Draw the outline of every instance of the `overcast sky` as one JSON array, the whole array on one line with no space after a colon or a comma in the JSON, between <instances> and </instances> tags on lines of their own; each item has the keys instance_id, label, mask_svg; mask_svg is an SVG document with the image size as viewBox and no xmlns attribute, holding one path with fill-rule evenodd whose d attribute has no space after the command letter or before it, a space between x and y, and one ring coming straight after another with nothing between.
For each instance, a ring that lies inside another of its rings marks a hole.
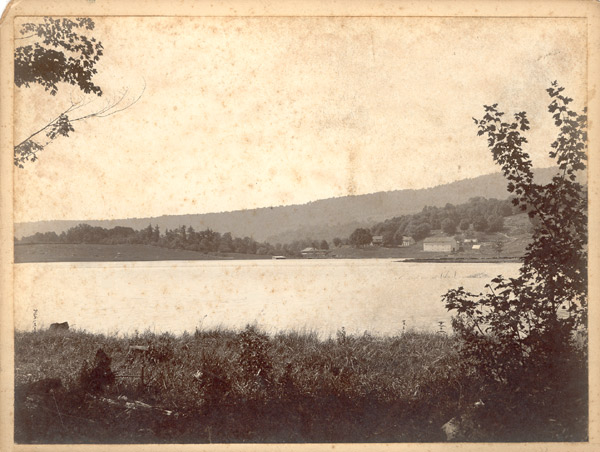
<instances>
[{"instance_id":1,"label":"overcast sky","mask_svg":"<svg viewBox=\"0 0 600 452\"><path fill-rule=\"evenodd\" d=\"M79 121L70 137L57 139L40 154L40 159L15 172L15 222L57 219L102 219L210 212L301 203L324 198L389 190L428 187L497 171L483 137L477 137L472 117L481 117L483 103L498 103L506 114L526 110L531 122L529 151L536 167L551 166L547 150L556 133L548 111L546 88L557 79L582 108L585 94L586 60L585 19L305 18L94 18L97 29L92 33L105 47L95 80L106 93L87 107L95 110L127 88L129 100L146 88L140 100L133 107L107 118ZM15 139L18 143L81 96L75 87L63 86L54 98L38 87L17 89Z\"/></svg>"}]
</instances>

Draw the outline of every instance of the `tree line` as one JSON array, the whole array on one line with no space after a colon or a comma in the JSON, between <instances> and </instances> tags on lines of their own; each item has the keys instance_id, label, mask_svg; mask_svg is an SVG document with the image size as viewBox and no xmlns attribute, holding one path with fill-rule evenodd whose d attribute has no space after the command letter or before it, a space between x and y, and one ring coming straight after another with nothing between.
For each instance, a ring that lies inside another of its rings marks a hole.
<instances>
[{"instance_id":1,"label":"tree line","mask_svg":"<svg viewBox=\"0 0 600 452\"><path fill-rule=\"evenodd\" d=\"M308 247L324 250L329 250L329 243L325 240L302 239L286 244L278 243L274 245L267 242L259 242L249 237L235 237L229 232L221 234L208 228L204 230L197 231L191 226L183 225L174 229L165 229L163 233L158 226L150 224L145 228L137 230L130 227L118 226L109 229L103 227L80 224L59 234L52 232L38 233L15 240L15 244L97 244L114 245L118 244L141 245L150 245L174 249L181 249L209 253L234 253L264 255L282 255L292 257L301 256L301 251Z\"/></svg>"}]
</instances>

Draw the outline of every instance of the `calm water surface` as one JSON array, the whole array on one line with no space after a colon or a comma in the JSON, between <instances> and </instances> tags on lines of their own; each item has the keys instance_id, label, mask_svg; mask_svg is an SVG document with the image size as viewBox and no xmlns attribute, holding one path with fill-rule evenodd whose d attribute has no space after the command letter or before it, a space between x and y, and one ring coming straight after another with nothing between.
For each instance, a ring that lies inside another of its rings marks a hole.
<instances>
[{"instance_id":1,"label":"calm water surface","mask_svg":"<svg viewBox=\"0 0 600 452\"><path fill-rule=\"evenodd\" d=\"M15 265L15 327L21 330L33 330L35 308L37 328L43 328L54 322L68 321L73 327L101 333L132 333L136 330L167 331L175 333L193 332L196 327L208 328L215 327L242 328L248 323L254 323L269 332L307 329L328 337L342 327L352 333L368 331L375 334L394 334L402 330L402 321L406 321L406 328L435 331L443 320L447 331L450 318L440 297L449 289L461 286L473 291L482 291L491 278L497 275L517 276L519 264L513 263L490 264L482 263L455 264L445 263L404 263L386 259L361 260L191 261L108 263L43 263Z\"/></svg>"}]
</instances>

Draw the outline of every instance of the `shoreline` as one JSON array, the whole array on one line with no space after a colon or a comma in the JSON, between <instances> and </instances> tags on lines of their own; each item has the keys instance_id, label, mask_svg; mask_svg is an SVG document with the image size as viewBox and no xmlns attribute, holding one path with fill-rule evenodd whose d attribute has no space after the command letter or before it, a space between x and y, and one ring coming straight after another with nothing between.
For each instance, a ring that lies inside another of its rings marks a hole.
<instances>
[{"instance_id":1,"label":"shoreline","mask_svg":"<svg viewBox=\"0 0 600 452\"><path fill-rule=\"evenodd\" d=\"M522 258L518 256L466 255L450 255L442 253L435 253L421 256L422 251L416 250L381 249L355 250L351 253L337 253L334 249L329 256L309 257L297 257L291 256L284 259L274 259L271 255L213 252L206 253L197 251L159 247L151 245L133 244L120 245L102 244L19 244L14 247L14 263L102 262L136 262L159 261L190 261L213 260L225 261L248 260L359 260L372 259L389 259L397 262L420 263L518 263Z\"/></svg>"},{"instance_id":2,"label":"shoreline","mask_svg":"<svg viewBox=\"0 0 600 452\"><path fill-rule=\"evenodd\" d=\"M399 261L397 262L422 263L520 263L523 258L521 257L502 257L496 258L484 257L480 258L468 257L463 258L453 257L447 258L411 258Z\"/></svg>"}]
</instances>

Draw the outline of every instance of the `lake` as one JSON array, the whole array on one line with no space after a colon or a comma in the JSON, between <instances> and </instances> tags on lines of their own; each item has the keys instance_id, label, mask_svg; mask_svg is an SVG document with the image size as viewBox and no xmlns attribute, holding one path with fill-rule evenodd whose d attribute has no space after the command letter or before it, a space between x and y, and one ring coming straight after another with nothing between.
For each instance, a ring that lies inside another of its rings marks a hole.
<instances>
[{"instance_id":1,"label":"lake","mask_svg":"<svg viewBox=\"0 0 600 452\"><path fill-rule=\"evenodd\" d=\"M33 330L35 310L37 328L47 328L50 323L68 321L71 327L99 333L115 333L128 334L145 331L181 333L219 326L238 329L252 322L271 334L283 330L303 330L316 331L322 336L334 335L342 326L350 333L395 334L402 331L404 320L407 329L437 330L442 320L446 331L450 331L449 316L440 297L449 289L463 286L468 290L480 292L494 275L517 276L520 263L410 263L387 259L356 259L351 260L300 260L198 261L40 263L15 265L15 327L20 330Z\"/></svg>"}]
</instances>

